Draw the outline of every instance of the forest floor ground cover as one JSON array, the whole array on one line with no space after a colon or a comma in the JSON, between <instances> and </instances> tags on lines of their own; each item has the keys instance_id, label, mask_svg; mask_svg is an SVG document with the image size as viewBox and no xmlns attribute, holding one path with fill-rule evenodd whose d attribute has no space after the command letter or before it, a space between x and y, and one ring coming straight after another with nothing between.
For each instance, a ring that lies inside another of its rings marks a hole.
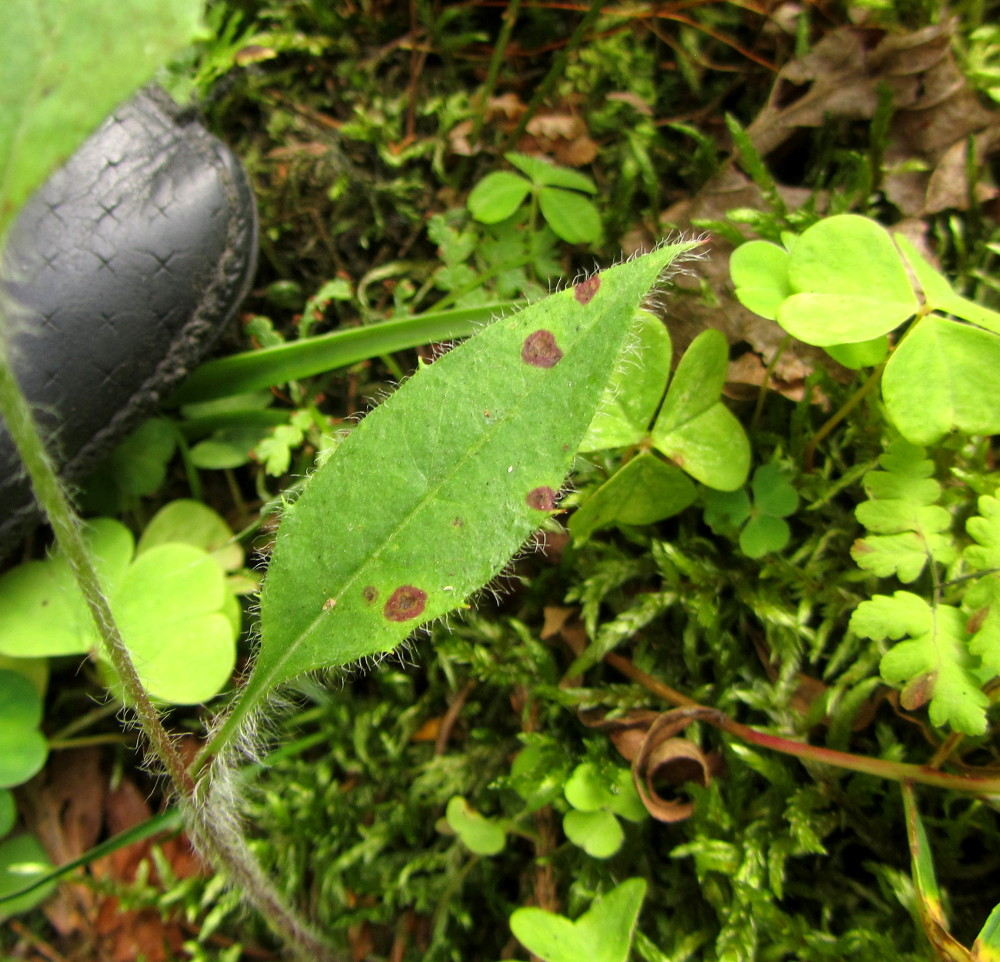
<instances>
[{"instance_id":1,"label":"forest floor ground cover","mask_svg":"<svg viewBox=\"0 0 1000 962\"><path fill-rule=\"evenodd\" d=\"M676 360L706 328L724 335L728 360L722 397L749 437L753 471L736 506L700 484L690 504L664 518L630 517L620 495L587 530L563 527L638 451L603 450L580 457L560 516L471 609L412 638L401 655L323 680L307 678L277 721L267 764L246 769L246 813L257 853L281 888L357 961L527 959L508 922L515 909L533 905L574 919L624 880L642 878L648 886L630 949L643 962L963 958L942 933L945 913L956 942L970 947L1000 897L998 821L990 798L925 786L917 794L947 912L938 915L913 877L905 801L896 782L750 742L698 715L691 728L663 721L667 710L702 705L756 731L857 756L992 776L1000 762L989 734L967 738L931 724L924 703L879 675L886 643L851 630L851 613L892 581L859 567L851 553L866 531L854 511L867 498L863 482L893 438L865 378L748 310L734 294L728 257L748 237L778 241L836 213L874 217L928 253L967 298L997 309L1000 36L984 4L660 3L639 7L557 3L230 1L209 6L210 36L161 80L176 97L200 102L207 124L243 156L258 192L262 255L255 287L219 352L233 353L438 310L523 303L676 232L709 237L706 249L657 304ZM280 386L262 401L268 418L216 419L222 408L167 412L185 440L150 490L130 494L124 453L83 501L93 514L117 514L140 533L163 505L185 497L205 502L243 539L248 589L273 537L272 502L298 485L335 438L438 348L383 353ZM272 934L174 833L93 859L34 912L7 920L0 944L7 958L261 961L281 956ZM144 823L162 807L159 785L103 700L99 676L76 661L53 664L43 724L53 749L46 771L17 791L21 816L57 864L81 856L112 835ZM990 438L955 436L931 448L943 504L964 523L969 495L993 495L998 479ZM529 183L509 210L483 185L499 170ZM170 720L195 749L207 714L177 707ZM538 157L578 175L547 180Z\"/></svg>"}]
</instances>

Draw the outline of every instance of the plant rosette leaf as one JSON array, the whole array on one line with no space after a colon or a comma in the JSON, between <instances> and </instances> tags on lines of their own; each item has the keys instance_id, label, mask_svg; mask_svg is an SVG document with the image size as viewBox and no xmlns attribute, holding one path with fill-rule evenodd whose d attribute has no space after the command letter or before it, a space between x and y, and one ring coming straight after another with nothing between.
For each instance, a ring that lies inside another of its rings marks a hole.
<instances>
[{"instance_id":1,"label":"plant rosette leaf","mask_svg":"<svg viewBox=\"0 0 1000 962\"><path fill-rule=\"evenodd\" d=\"M29 679L14 671L0 669L0 789L20 784L31 778L44 766L48 752L48 743L39 730L43 712L42 700L36 687Z\"/></svg>"},{"instance_id":2,"label":"plant rosette leaf","mask_svg":"<svg viewBox=\"0 0 1000 962\"><path fill-rule=\"evenodd\" d=\"M882 392L888 414L902 435L914 444L933 444L953 429L972 435L988 435L1000 432L1000 396L993 386L1000 366L1000 339L995 334L970 325L930 315L921 320L905 337L890 358L882 377Z\"/></svg>"},{"instance_id":3,"label":"plant rosette leaf","mask_svg":"<svg viewBox=\"0 0 1000 962\"><path fill-rule=\"evenodd\" d=\"M628 462L595 491L571 517L568 524L569 529L578 543L584 543L596 531L615 524L638 525L651 524L676 515L695 501L697 494L694 484L680 469L645 451Z\"/></svg>"},{"instance_id":4,"label":"plant rosette leaf","mask_svg":"<svg viewBox=\"0 0 1000 962\"><path fill-rule=\"evenodd\" d=\"M679 363L650 436L654 446L694 478L712 488L729 491L739 488L749 475L750 447L745 431L736 418L719 400L728 368L728 346L721 332L710 329L699 334L691 344Z\"/></svg>"},{"instance_id":5,"label":"plant rosette leaf","mask_svg":"<svg viewBox=\"0 0 1000 962\"><path fill-rule=\"evenodd\" d=\"M908 710L915 710L928 703L931 723L940 727L949 725L956 731L974 735L982 734L986 728L986 710L990 701L981 688L976 673L979 661L970 652L964 617L958 609L947 605L932 606L918 596L906 591L896 591L893 596L878 595L860 604L851 617L850 628L858 634L876 640L910 638L895 645L881 658L880 668L883 679L891 685L901 686L900 703Z\"/></svg>"},{"instance_id":6,"label":"plant rosette leaf","mask_svg":"<svg viewBox=\"0 0 1000 962\"><path fill-rule=\"evenodd\" d=\"M445 819L447 824L469 849L478 855L491 856L499 853L506 845L506 832L500 823L484 816L470 806L462 796L454 796L448 801Z\"/></svg>"},{"instance_id":7,"label":"plant rosette leaf","mask_svg":"<svg viewBox=\"0 0 1000 962\"><path fill-rule=\"evenodd\" d=\"M217 562L202 549L190 544L155 544L133 559L133 537L125 526L111 519L98 519L89 525L88 538L98 566L98 573L145 687L155 699L180 704L197 704L212 698L227 684L235 664L235 630L231 618L224 613L229 602L223 573ZM99 653L99 637L84 600L64 558L58 552L50 559L16 567L0 578L0 654L27 657ZM104 666L113 686L114 682L110 667Z\"/></svg>"},{"instance_id":8,"label":"plant rosette leaf","mask_svg":"<svg viewBox=\"0 0 1000 962\"><path fill-rule=\"evenodd\" d=\"M893 330L917 312L920 305L912 286L904 260L886 230L873 220L856 215L846 214L826 218L809 227L796 241L789 255L788 282L793 291L777 308L777 320L786 331L806 343L825 346L872 340Z\"/></svg>"},{"instance_id":9,"label":"plant rosette leaf","mask_svg":"<svg viewBox=\"0 0 1000 962\"><path fill-rule=\"evenodd\" d=\"M532 907L519 908L511 915L510 924L512 932L529 951L546 962L625 962L628 957L639 913L646 891L646 881L640 878L626 879L610 892L595 899L590 908L574 922L559 914Z\"/></svg>"},{"instance_id":10,"label":"plant rosette leaf","mask_svg":"<svg viewBox=\"0 0 1000 962\"><path fill-rule=\"evenodd\" d=\"M309 670L344 664L392 650L422 624L461 606L466 598L494 578L525 540L556 509L560 489L610 375L637 308L672 259L695 246L694 242L665 247L596 275L492 324L418 373L366 417L311 478L302 495L285 510L261 596L261 639L256 664L240 701L216 736L223 744L236 733L243 719L275 686Z\"/></svg>"},{"instance_id":11,"label":"plant rosette leaf","mask_svg":"<svg viewBox=\"0 0 1000 962\"><path fill-rule=\"evenodd\" d=\"M53 868L42 845L32 834L22 834L0 841L0 898L14 893L28 886L36 879L49 873ZM58 884L54 881L19 897L0 902L0 920L28 911L43 902L52 892Z\"/></svg>"},{"instance_id":12,"label":"plant rosette leaf","mask_svg":"<svg viewBox=\"0 0 1000 962\"><path fill-rule=\"evenodd\" d=\"M611 379L599 403L597 412L579 448L583 453L637 445L646 437L669 380L672 360L672 346L668 329L657 317L645 310L640 310L631 323L629 338Z\"/></svg>"}]
</instances>

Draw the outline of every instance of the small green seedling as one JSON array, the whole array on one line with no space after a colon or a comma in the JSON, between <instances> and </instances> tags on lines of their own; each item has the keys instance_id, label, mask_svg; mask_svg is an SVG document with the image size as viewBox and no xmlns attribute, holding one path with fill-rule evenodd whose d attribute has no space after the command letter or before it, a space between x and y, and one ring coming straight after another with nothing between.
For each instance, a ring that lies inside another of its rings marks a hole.
<instances>
[{"instance_id":1,"label":"small green seedling","mask_svg":"<svg viewBox=\"0 0 1000 962\"><path fill-rule=\"evenodd\" d=\"M789 333L803 342L824 347L837 361L854 368L881 364L891 349L888 335L910 319L914 319L888 357L881 381L886 410L901 434L914 444L932 444L954 429L972 435L1000 433L1000 395L992 388L996 370L1000 369L1000 315L960 296L902 234L891 235L869 218L846 214L820 220L800 236L786 235L783 247L763 241L746 242L734 252L729 266L738 297L749 310L776 321ZM919 296L911 280L910 270L918 283Z\"/></svg>"},{"instance_id":2,"label":"small green seedling","mask_svg":"<svg viewBox=\"0 0 1000 962\"><path fill-rule=\"evenodd\" d=\"M177 704L196 704L212 698L228 684L235 662L235 640L240 628L240 612L232 589L227 586L227 573L242 565L242 548L229 542L233 534L219 516L199 502L183 501L168 505L152 519L137 546L126 526L112 519L96 519L89 524L89 543L98 561L100 576L128 638L140 677L154 698ZM18 658L35 658L100 652L97 630L65 559L57 552L49 560L27 562L0 576L0 654ZM109 665L102 660L100 665L113 689L117 686ZM236 580L234 587L244 589L246 580Z\"/></svg>"},{"instance_id":3,"label":"small green seedling","mask_svg":"<svg viewBox=\"0 0 1000 962\"><path fill-rule=\"evenodd\" d=\"M669 334L660 320L643 310L634 317L631 340L580 449L582 453L614 448L631 448L638 452L585 499L568 523L572 533L581 543L597 530L615 524L649 524L679 513L695 501L697 494L691 478L717 490L730 491L741 487L749 472L750 446L744 429L720 398L728 367L728 350L724 336L716 330L703 331L691 344L670 379L672 352Z\"/></svg>"},{"instance_id":4,"label":"small green seedling","mask_svg":"<svg viewBox=\"0 0 1000 962\"><path fill-rule=\"evenodd\" d=\"M609 892L597 898L586 912L574 921L558 914L532 907L519 908L512 914L510 922L512 932L529 951L546 962L625 962L628 957L638 917L646 890L646 881L640 878L631 878L624 881Z\"/></svg>"},{"instance_id":5,"label":"small green seedling","mask_svg":"<svg viewBox=\"0 0 1000 962\"><path fill-rule=\"evenodd\" d=\"M446 810L445 822L469 849L477 855L490 856L498 854L506 846L506 827L504 822L488 818L477 811L461 796L455 796L449 800Z\"/></svg>"},{"instance_id":6,"label":"small green seedling","mask_svg":"<svg viewBox=\"0 0 1000 962\"><path fill-rule=\"evenodd\" d=\"M718 534L738 533L740 549L749 557L756 559L785 548L790 538L790 528L784 519L794 513L798 506L798 494L779 465L769 464L758 467L753 474L748 491L745 486L730 493L708 489L703 494L706 522Z\"/></svg>"},{"instance_id":7,"label":"small green seedling","mask_svg":"<svg viewBox=\"0 0 1000 962\"><path fill-rule=\"evenodd\" d=\"M568 838L594 858L604 859L614 855L624 842L624 833L618 818L639 822L649 817L634 786L629 769L616 768L612 776L592 763L587 762L577 766L564 787L565 798L573 808L563 817L563 828Z\"/></svg>"},{"instance_id":8,"label":"small green seedling","mask_svg":"<svg viewBox=\"0 0 1000 962\"><path fill-rule=\"evenodd\" d=\"M483 178L469 194L468 208L475 219L486 224L498 223L512 216L530 195L531 201L530 224L534 227L536 208L555 234L567 243L592 244L599 240L602 232L600 216L593 203L580 194L597 194L597 188L591 180L578 172L551 164L540 158L509 151L505 159L526 176L508 171L496 171Z\"/></svg>"}]
</instances>

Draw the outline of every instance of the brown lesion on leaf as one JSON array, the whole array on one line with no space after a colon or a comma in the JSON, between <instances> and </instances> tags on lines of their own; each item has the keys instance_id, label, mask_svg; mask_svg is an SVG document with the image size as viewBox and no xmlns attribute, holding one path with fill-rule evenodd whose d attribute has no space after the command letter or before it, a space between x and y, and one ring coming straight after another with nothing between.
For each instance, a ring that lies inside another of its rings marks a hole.
<instances>
[{"instance_id":1,"label":"brown lesion on leaf","mask_svg":"<svg viewBox=\"0 0 1000 962\"><path fill-rule=\"evenodd\" d=\"M586 305L590 302L597 292L601 283L601 279L599 275L595 274L574 286L574 298L582 305Z\"/></svg>"},{"instance_id":2,"label":"brown lesion on leaf","mask_svg":"<svg viewBox=\"0 0 1000 962\"><path fill-rule=\"evenodd\" d=\"M372 585L366 585L362 591L362 595L365 601L369 604L373 604L377 599L379 595L378 589Z\"/></svg>"},{"instance_id":3,"label":"brown lesion on leaf","mask_svg":"<svg viewBox=\"0 0 1000 962\"><path fill-rule=\"evenodd\" d=\"M544 486L540 486L528 492L525 499L527 506L533 510L546 511L551 511L555 509L556 505L556 491L550 487Z\"/></svg>"},{"instance_id":4,"label":"brown lesion on leaf","mask_svg":"<svg viewBox=\"0 0 1000 962\"><path fill-rule=\"evenodd\" d=\"M541 368L552 368L561 360L564 355L551 331L543 328L535 331L528 335L523 343L521 358L524 363Z\"/></svg>"},{"instance_id":5,"label":"brown lesion on leaf","mask_svg":"<svg viewBox=\"0 0 1000 962\"><path fill-rule=\"evenodd\" d=\"M388 621L403 622L416 618L424 612L428 595L423 590L411 585L405 585L397 588L386 602L384 609L384 615Z\"/></svg>"},{"instance_id":6,"label":"brown lesion on leaf","mask_svg":"<svg viewBox=\"0 0 1000 962\"><path fill-rule=\"evenodd\" d=\"M331 597L326 599L323 604L322 609L325 612L331 611L335 608L337 603L336 599Z\"/></svg>"}]
</instances>

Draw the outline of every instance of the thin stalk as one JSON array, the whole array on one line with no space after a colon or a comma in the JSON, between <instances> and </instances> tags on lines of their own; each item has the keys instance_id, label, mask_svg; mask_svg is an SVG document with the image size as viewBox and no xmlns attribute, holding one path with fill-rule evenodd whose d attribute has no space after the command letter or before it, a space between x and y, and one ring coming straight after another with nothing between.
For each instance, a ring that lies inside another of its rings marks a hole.
<instances>
[{"instance_id":1,"label":"thin stalk","mask_svg":"<svg viewBox=\"0 0 1000 962\"><path fill-rule=\"evenodd\" d=\"M833 429L843 421L850 412L880 381L886 363L884 360L871 374L861 387L822 425L807 445L803 455L803 470L809 474L812 470L815 451L819 443L831 433Z\"/></svg>"},{"instance_id":2,"label":"thin stalk","mask_svg":"<svg viewBox=\"0 0 1000 962\"><path fill-rule=\"evenodd\" d=\"M592 0L588 10L564 47L553 59L552 65L533 95L517 126L507 139L504 149L510 149L518 140L524 132L528 124L547 97L557 80L564 75L567 62L570 55L582 42L587 32L602 12L602 0Z\"/></svg>"},{"instance_id":3,"label":"thin stalk","mask_svg":"<svg viewBox=\"0 0 1000 962\"><path fill-rule=\"evenodd\" d=\"M497 78L501 64L504 58L513 28L518 17L521 4L521 0L510 0L503 15L503 24L496 44L493 50L486 77L482 90L482 101L473 121L473 127L470 137L470 143L474 144L478 143L486 115L486 108L495 88Z\"/></svg>"},{"instance_id":4,"label":"thin stalk","mask_svg":"<svg viewBox=\"0 0 1000 962\"><path fill-rule=\"evenodd\" d=\"M977 776L942 772L929 765L917 765L851 754L769 734L731 720L720 710L699 704L637 668L629 659L609 652L603 660L625 675L672 704L680 706L681 712L691 712L691 719L708 723L747 743L793 756L809 762L829 765L898 782L912 782L982 796L1000 795L1000 776Z\"/></svg>"},{"instance_id":5,"label":"thin stalk","mask_svg":"<svg viewBox=\"0 0 1000 962\"><path fill-rule=\"evenodd\" d=\"M53 529L58 545L72 569L97 627L104 649L121 681L125 694L154 755L158 758L179 797L180 805L192 836L212 864L220 869L289 944L289 948L305 961L333 959L330 950L281 898L237 833L229 832L213 818L213 813L198 805L196 784L143 687L102 588L83 531L83 525L68 500L44 446L29 405L16 383L9 361L7 343L3 335L4 316L0 310L0 414L17 449L36 496Z\"/></svg>"}]
</instances>

